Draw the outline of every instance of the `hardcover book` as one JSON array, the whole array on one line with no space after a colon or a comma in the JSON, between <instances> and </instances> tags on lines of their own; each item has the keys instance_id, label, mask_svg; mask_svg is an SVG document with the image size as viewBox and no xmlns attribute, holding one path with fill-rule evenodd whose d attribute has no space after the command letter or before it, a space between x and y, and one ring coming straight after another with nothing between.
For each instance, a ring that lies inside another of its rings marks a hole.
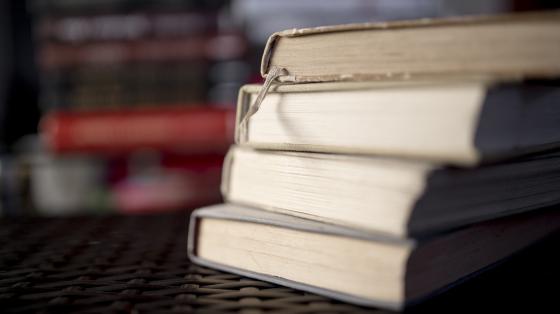
<instances>
[{"instance_id":1,"label":"hardcover book","mask_svg":"<svg viewBox=\"0 0 560 314\"><path fill-rule=\"evenodd\" d=\"M215 268L363 305L400 309L444 290L472 276L558 230L560 226L559 211L554 209L485 222L434 237L407 239L393 239L377 234L339 227L309 220L271 213L235 205L223 204L195 211L190 219L188 253L193 262Z\"/></svg>"},{"instance_id":2,"label":"hardcover book","mask_svg":"<svg viewBox=\"0 0 560 314\"><path fill-rule=\"evenodd\" d=\"M477 222L554 205L560 202L560 156L558 152L540 154L504 163L489 165L471 169L447 167L434 163L416 160L331 154L261 151L234 146L226 157L222 179L222 193L227 201L256 207L266 210L373 232L379 232L402 238L436 233Z\"/></svg>"},{"instance_id":3,"label":"hardcover book","mask_svg":"<svg viewBox=\"0 0 560 314\"><path fill-rule=\"evenodd\" d=\"M481 80L450 79L443 81L389 82L343 82L284 85L273 85L262 102L257 112L248 116L249 107L256 101L261 85L248 85L241 88L238 102L236 141L241 145L265 149L397 156L423 159L464 166L472 166L554 147L560 145L560 88L556 80L524 82ZM241 132L243 118L247 118L245 137Z\"/></svg>"},{"instance_id":4,"label":"hardcover book","mask_svg":"<svg viewBox=\"0 0 560 314\"><path fill-rule=\"evenodd\" d=\"M298 82L378 79L395 78L407 79L428 76L455 75L477 75L505 77L539 77L556 76L560 71L560 65L557 61L560 50L560 11L523 13L498 16L473 16L435 19L342 25L288 30L273 34L268 41L262 58L261 73L265 77L273 66L285 68L288 73L281 80Z\"/></svg>"}]
</instances>

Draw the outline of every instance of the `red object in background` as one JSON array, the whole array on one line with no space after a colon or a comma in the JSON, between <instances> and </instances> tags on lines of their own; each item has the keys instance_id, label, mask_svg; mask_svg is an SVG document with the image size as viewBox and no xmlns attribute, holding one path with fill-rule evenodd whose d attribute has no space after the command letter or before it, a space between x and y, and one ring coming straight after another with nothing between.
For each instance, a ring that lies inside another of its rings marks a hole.
<instances>
[{"instance_id":1,"label":"red object in background","mask_svg":"<svg viewBox=\"0 0 560 314\"><path fill-rule=\"evenodd\" d=\"M235 114L233 108L201 107L161 108L146 109L76 112L53 112L47 115L42 119L40 127L42 135L45 139L48 149L56 153L125 154L140 150L151 150L187 153L192 154L224 153L232 142L235 122Z\"/></svg>"}]
</instances>

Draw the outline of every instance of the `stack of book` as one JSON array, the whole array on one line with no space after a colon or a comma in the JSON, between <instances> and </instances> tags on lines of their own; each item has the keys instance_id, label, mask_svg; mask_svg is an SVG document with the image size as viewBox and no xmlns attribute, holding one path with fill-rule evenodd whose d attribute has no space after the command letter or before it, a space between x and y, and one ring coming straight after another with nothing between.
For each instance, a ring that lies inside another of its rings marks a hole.
<instances>
[{"instance_id":1,"label":"stack of book","mask_svg":"<svg viewBox=\"0 0 560 314\"><path fill-rule=\"evenodd\" d=\"M241 89L238 105L236 146L230 149L222 179L222 192L228 203L200 209L191 216L188 253L194 262L356 303L398 309L427 298L550 235L560 228L560 212L553 206L560 203L560 135L560 62L560 15L557 11L513 15L334 26L289 30L271 35L262 60L262 75L268 79L263 86L248 85Z\"/></svg>"}]
</instances>

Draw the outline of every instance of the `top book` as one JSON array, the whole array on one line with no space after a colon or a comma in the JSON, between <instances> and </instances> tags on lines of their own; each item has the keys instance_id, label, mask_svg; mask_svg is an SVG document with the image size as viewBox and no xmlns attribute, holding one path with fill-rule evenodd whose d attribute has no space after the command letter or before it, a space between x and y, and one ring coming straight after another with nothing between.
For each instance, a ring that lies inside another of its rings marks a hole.
<instances>
[{"instance_id":1,"label":"top book","mask_svg":"<svg viewBox=\"0 0 560 314\"><path fill-rule=\"evenodd\" d=\"M286 30L272 35L268 40L261 63L261 74L265 77L273 66L285 68L287 75L279 76L279 81L304 82L341 81L392 79L413 79L418 77L451 76L475 76L509 78L543 78L557 76L560 72L560 11L551 11L492 16L461 17L442 19L427 19L381 23L369 23Z\"/></svg>"}]
</instances>

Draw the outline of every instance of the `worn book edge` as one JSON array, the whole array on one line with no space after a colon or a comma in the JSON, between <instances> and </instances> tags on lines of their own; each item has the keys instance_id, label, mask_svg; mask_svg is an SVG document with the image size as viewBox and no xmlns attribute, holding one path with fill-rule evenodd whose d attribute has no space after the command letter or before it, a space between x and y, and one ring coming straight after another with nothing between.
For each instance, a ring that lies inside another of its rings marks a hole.
<instances>
[{"instance_id":1,"label":"worn book edge","mask_svg":"<svg viewBox=\"0 0 560 314\"><path fill-rule=\"evenodd\" d=\"M251 271L229 266L204 259L197 255L196 247L198 232L198 223L201 218L208 218L232 220L269 225L302 231L328 234L389 243L393 245L406 246L412 251L417 244L417 240L393 238L375 234L367 233L333 225L327 225L310 220L274 213L228 204L228 208L224 210L224 205L213 205L196 210L192 213L189 221L187 250L189 259L197 264L214 268L244 276L314 293L332 298L365 306L377 306L390 309L399 310L404 308L405 304L398 302L389 302L381 300L375 300L338 292L331 290L297 282L292 280L266 275Z\"/></svg>"},{"instance_id":2,"label":"worn book edge","mask_svg":"<svg viewBox=\"0 0 560 314\"><path fill-rule=\"evenodd\" d=\"M234 151L231 147L226 154L223 164L222 169L222 176L221 180L220 189L221 193L224 198L227 198L229 194L230 189L231 175L230 177L233 160Z\"/></svg>"}]
</instances>

